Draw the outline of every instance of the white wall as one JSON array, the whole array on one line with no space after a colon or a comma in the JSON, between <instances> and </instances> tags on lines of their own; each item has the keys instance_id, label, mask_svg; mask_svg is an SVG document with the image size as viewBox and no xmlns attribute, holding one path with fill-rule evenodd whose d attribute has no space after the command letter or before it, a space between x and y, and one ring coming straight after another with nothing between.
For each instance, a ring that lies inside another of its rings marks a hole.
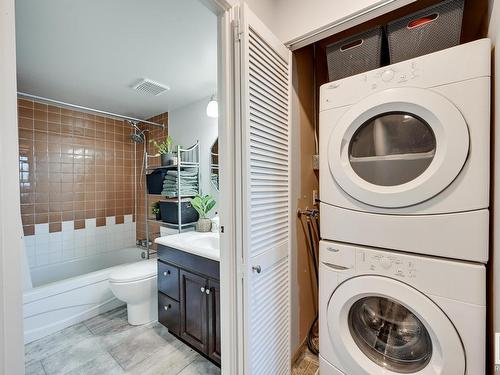
<instances>
[{"instance_id":1,"label":"white wall","mask_svg":"<svg viewBox=\"0 0 500 375\"><path fill-rule=\"evenodd\" d=\"M203 194L212 194L218 202L218 192L213 186L210 181L210 151L212 145L218 137L218 119L214 118L209 118L206 114L206 107L211 97L208 97L203 99L182 107L176 109L168 113L168 128L169 134L173 137L175 146L179 144L184 147L189 147L198 141L200 142L200 157L201 189ZM212 214L218 209L216 208Z\"/></svg>"},{"instance_id":2,"label":"white wall","mask_svg":"<svg viewBox=\"0 0 500 375\"><path fill-rule=\"evenodd\" d=\"M15 0L0 0L0 151L0 300L0 375L24 374L24 357L22 315L22 269L21 265L22 255L22 231L20 211L20 198L19 185L17 117L15 27Z\"/></svg>"},{"instance_id":3,"label":"white wall","mask_svg":"<svg viewBox=\"0 0 500 375\"><path fill-rule=\"evenodd\" d=\"M328 35L318 35L317 39L312 36L340 21L347 21L335 26L335 30L327 33L331 36L334 32L339 32L360 23L408 4L417 0L396 0L392 2L385 0L345 0L341 1L323 0L244 0L253 12L287 45L292 45L298 40L306 36L318 40ZM355 14L359 15L356 20L349 21L350 17ZM377 8L372 11L364 13L368 8ZM233 5L239 2L235 0L229 0Z\"/></svg>"},{"instance_id":4,"label":"white wall","mask_svg":"<svg viewBox=\"0 0 500 375\"><path fill-rule=\"evenodd\" d=\"M490 265L490 269L493 269L493 293L489 294L493 296L493 328L494 332L500 332L500 222L500 131L500 43L500 4L500 0L489 0L490 10L490 18L488 35L492 40L494 46L494 55L493 60L495 69L493 73L494 80L493 84L495 100L492 104L494 107L495 118L493 120L493 128L497 130L493 133L495 137L494 142L495 147L491 150L494 152L494 158L493 203L493 212L494 214L492 232L493 231L493 251ZM488 333L493 336L493 331Z\"/></svg>"}]
</instances>

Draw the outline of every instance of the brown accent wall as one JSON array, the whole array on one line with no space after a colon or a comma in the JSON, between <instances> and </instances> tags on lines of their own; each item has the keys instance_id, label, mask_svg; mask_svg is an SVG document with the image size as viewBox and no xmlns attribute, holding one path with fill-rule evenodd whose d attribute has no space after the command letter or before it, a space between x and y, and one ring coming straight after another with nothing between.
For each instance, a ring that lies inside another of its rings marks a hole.
<instances>
[{"instance_id":1,"label":"brown accent wall","mask_svg":"<svg viewBox=\"0 0 500 375\"><path fill-rule=\"evenodd\" d=\"M145 192L146 184L143 167L144 144L138 144L136 147L136 166L138 183L137 184L137 208L136 235L137 239L146 239L145 210ZM165 140L168 135L168 113L164 112L147 120L158 123L164 124L164 128L148 125L141 125L141 129L147 129L146 137L147 139L145 144L147 148L148 155L155 155L157 151L151 141L155 140L159 142ZM149 237L152 242L160 234L160 225L152 220L148 221L149 229ZM154 219L151 210L154 203L165 198L161 196L148 195L148 209L147 214L149 218ZM149 166L160 166L160 157L151 157L148 161Z\"/></svg>"},{"instance_id":2,"label":"brown accent wall","mask_svg":"<svg viewBox=\"0 0 500 375\"><path fill-rule=\"evenodd\" d=\"M134 214L134 145L128 136L131 132L130 126L122 121L23 99L18 99L19 130L19 148L21 207L23 226L25 235L33 235L35 231L35 224L48 223L50 232L61 232L61 222L73 220L75 229L85 228L85 219L96 218L96 226L104 226L106 222L105 218L114 216L117 223L123 222L123 215Z\"/></svg>"},{"instance_id":3,"label":"brown accent wall","mask_svg":"<svg viewBox=\"0 0 500 375\"><path fill-rule=\"evenodd\" d=\"M313 47L309 46L293 52L293 63L294 71L293 90L296 96L298 107L296 108L297 120L293 123L300 128L295 130L295 134L299 139L297 143L299 155L300 170L297 172L299 176L293 180L300 185L293 187L296 201L294 206L300 209L319 208L313 205L313 190L319 190L319 173L313 169L312 157L315 153L315 117L314 112L315 108L314 101L314 70ZM294 260L296 267L295 277L297 286L297 303L298 309L296 327L298 337L295 343L299 345L304 342L311 324L318 310L318 290L312 261L309 256L309 243L307 235L306 219L295 216L295 248ZM299 349L295 346L294 350Z\"/></svg>"}]
</instances>

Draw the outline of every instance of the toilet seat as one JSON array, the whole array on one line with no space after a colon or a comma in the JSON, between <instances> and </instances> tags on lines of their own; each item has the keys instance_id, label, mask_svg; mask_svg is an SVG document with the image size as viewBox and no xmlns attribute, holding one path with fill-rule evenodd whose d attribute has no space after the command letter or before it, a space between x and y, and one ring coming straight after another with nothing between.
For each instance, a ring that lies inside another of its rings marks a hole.
<instances>
[{"instance_id":1,"label":"toilet seat","mask_svg":"<svg viewBox=\"0 0 500 375\"><path fill-rule=\"evenodd\" d=\"M157 263L155 259L151 259L142 261L126 265L121 267L115 271L111 273L109 277L109 281L113 283L127 283L149 279L157 276Z\"/></svg>"}]
</instances>

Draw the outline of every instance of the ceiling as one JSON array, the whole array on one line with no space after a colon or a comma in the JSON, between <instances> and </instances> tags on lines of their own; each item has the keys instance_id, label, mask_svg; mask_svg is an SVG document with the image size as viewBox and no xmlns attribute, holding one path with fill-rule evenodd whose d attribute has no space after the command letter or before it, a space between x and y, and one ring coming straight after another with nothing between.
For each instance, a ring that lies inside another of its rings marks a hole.
<instances>
[{"instance_id":1,"label":"ceiling","mask_svg":"<svg viewBox=\"0 0 500 375\"><path fill-rule=\"evenodd\" d=\"M79 105L145 119L157 114L172 110L215 93L217 73L217 18L198 0L16 0L16 18L18 91ZM169 86L170 91L155 97L130 89L141 78L147 78Z\"/></svg>"}]
</instances>

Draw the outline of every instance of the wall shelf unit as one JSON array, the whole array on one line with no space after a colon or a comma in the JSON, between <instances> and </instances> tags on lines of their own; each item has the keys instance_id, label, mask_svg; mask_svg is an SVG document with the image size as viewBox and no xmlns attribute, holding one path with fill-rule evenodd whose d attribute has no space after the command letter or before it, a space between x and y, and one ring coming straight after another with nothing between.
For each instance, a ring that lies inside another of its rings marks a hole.
<instances>
[{"instance_id":1,"label":"wall shelf unit","mask_svg":"<svg viewBox=\"0 0 500 375\"><path fill-rule=\"evenodd\" d=\"M159 169L163 169L169 171L177 171L177 184L175 194L170 195L156 194L149 194L148 190L146 185L144 198L145 210L145 220L147 251L148 260L150 256L150 243L153 239L150 239L149 226L150 223L155 223L161 226L176 229L181 233L183 229L195 226L196 222L182 223L182 207L181 203L187 198L192 198L195 194L181 194L182 190L182 183L181 172L190 170L196 173L196 177L197 185L196 194L200 193L200 145L198 140L193 146L185 149L177 145L175 154L177 159L175 164L161 166L149 165L150 158L156 157L157 159L158 155L152 155L145 151L144 154L144 170L145 180L149 173ZM152 196L160 196L170 200L174 199L177 203L177 213L178 223L170 223L155 219L150 217L149 197Z\"/></svg>"}]
</instances>

